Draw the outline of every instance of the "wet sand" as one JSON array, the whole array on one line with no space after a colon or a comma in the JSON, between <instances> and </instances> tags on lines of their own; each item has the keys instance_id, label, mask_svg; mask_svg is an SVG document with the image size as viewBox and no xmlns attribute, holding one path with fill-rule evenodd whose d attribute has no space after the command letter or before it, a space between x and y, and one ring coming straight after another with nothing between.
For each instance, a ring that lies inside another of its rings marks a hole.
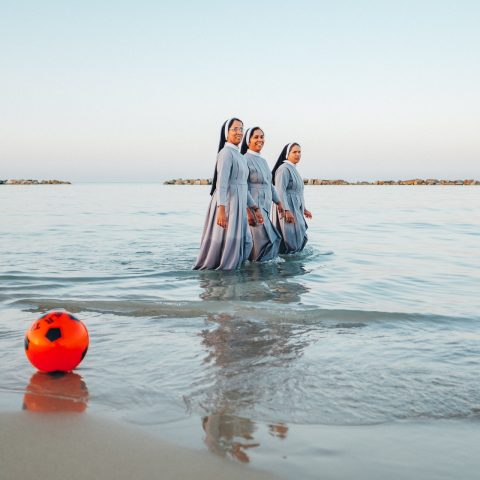
<instances>
[{"instance_id":1,"label":"wet sand","mask_svg":"<svg viewBox=\"0 0 480 480\"><path fill-rule=\"evenodd\" d=\"M217 458L210 454L169 445L136 429L108 422L93 416L69 414L51 414L41 415L25 412L9 414L0 414L0 479L5 480L24 480L46 478L52 480L63 479L76 480L97 479L108 480L161 478L162 480L177 479L211 479L216 478L264 480L276 478L272 475L254 470Z\"/></svg>"}]
</instances>

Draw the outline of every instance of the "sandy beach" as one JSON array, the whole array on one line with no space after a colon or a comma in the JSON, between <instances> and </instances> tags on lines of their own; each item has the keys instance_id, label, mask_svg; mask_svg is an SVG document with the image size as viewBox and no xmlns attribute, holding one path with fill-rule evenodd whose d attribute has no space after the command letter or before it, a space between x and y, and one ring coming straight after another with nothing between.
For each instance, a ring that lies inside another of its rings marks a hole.
<instances>
[{"instance_id":1,"label":"sandy beach","mask_svg":"<svg viewBox=\"0 0 480 480\"><path fill-rule=\"evenodd\" d=\"M183 448L168 443L133 426L114 422L95 415L73 414L37 414L28 412L0 413L0 477L4 480L27 480L40 478L81 480L88 479L202 479L253 479L295 478L302 469L301 464L313 455L322 479L358 478L368 480L390 478L398 480L421 479L425 480L458 478L474 479L479 466L476 454L478 439L477 426L466 422L452 422L359 426L314 426L316 441L306 448L302 440L312 437L312 426L297 426L294 440L290 446L288 455L292 464L286 467L280 477L252 469L205 452ZM278 464L273 470L282 471Z\"/></svg>"},{"instance_id":2,"label":"sandy beach","mask_svg":"<svg viewBox=\"0 0 480 480\"><path fill-rule=\"evenodd\" d=\"M153 478L172 479L207 479L216 478L264 480L277 478L268 474L255 471L215 457L215 456L169 445L136 429L112 423L96 417L82 415L56 414L39 415L26 412L9 414L0 414L0 477L4 480L25 480L43 478L54 480L68 478L72 480L97 479L149 479Z\"/></svg>"}]
</instances>

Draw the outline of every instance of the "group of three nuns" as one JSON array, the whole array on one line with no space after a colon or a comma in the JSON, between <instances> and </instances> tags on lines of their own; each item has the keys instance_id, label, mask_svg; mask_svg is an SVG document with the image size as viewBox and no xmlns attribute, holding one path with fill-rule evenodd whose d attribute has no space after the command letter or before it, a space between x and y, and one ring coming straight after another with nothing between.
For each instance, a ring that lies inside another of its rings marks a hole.
<instances>
[{"instance_id":1,"label":"group of three nuns","mask_svg":"<svg viewBox=\"0 0 480 480\"><path fill-rule=\"evenodd\" d=\"M311 218L311 214L304 206L304 183L296 168L301 158L300 144L292 143L285 145L271 173L266 161L260 154L264 144L264 133L260 127L249 128L243 136L243 122L236 118L231 118L222 125L216 165L212 182L211 198L204 226L200 249L194 268L199 269L231 270L240 267L244 261L265 261L273 259L279 254L300 252L307 243L307 224L304 217ZM272 202L277 205L272 210Z\"/></svg>"}]
</instances>

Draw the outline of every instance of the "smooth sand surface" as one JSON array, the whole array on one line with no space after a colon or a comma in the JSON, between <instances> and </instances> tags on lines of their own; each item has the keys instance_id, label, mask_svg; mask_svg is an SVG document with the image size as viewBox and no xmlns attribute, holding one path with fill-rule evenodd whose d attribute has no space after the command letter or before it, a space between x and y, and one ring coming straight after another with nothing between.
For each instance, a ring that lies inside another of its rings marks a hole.
<instances>
[{"instance_id":1,"label":"smooth sand surface","mask_svg":"<svg viewBox=\"0 0 480 480\"><path fill-rule=\"evenodd\" d=\"M217 458L208 452L193 451L167 444L136 429L103 420L93 416L80 414L38 414L26 412L20 412L11 414L0 414L0 480L13 480L46 479L53 480L116 479L166 479L230 479L272 479L277 477Z\"/></svg>"}]
</instances>

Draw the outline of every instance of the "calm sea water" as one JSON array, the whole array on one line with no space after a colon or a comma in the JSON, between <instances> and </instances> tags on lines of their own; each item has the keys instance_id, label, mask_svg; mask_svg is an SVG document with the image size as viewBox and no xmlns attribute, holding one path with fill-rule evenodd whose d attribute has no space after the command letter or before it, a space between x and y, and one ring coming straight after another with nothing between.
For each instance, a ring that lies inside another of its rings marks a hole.
<instances>
[{"instance_id":1,"label":"calm sea water","mask_svg":"<svg viewBox=\"0 0 480 480\"><path fill-rule=\"evenodd\" d=\"M461 465L463 478L475 478L480 465L468 448L480 439L480 187L306 187L306 205L313 214L306 251L264 264L248 264L236 272L192 272L209 198L207 187L127 184L80 184L69 186L0 186L0 407L4 410L22 409L25 392L43 387L45 404L59 398L87 406L89 411L111 415L182 444L206 450L294 478L318 478L319 468L328 479L349 475L339 465L357 466L360 445L383 450L383 463L374 472L397 471L397 463L412 461L407 445L425 446L424 458L432 468L407 472L405 478L446 478ZM65 381L36 376L23 351L23 333L34 319L51 308L63 308L76 313L87 325L91 338L90 351L78 370ZM438 438L455 431L456 445L438 443ZM396 445L389 450L385 446L385 437Z\"/></svg>"}]
</instances>

